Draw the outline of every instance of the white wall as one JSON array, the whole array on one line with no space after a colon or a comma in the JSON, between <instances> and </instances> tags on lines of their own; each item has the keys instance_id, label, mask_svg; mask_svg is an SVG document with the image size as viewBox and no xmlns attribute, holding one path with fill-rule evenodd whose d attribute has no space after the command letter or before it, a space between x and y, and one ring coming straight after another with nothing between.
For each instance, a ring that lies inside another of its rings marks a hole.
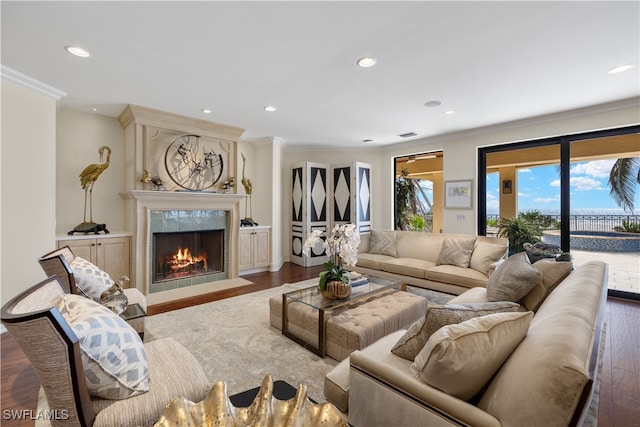
<instances>
[{"instance_id":1,"label":"white wall","mask_svg":"<svg viewBox=\"0 0 640 427\"><path fill-rule=\"evenodd\" d=\"M640 123L640 101L636 98L621 102L526 120L434 138L428 138L401 145L393 146L384 151L382 164L382 192L389 195L393 194L392 180L393 170L391 158L402 154L425 151L444 150L444 180L474 179L473 210L444 209L444 232L470 234L477 234L477 147L489 146L538 139L555 136L573 134L632 125ZM393 222L392 207L382 209L382 226L389 227ZM457 220L458 214L465 214L464 220Z\"/></svg>"},{"instance_id":2,"label":"white wall","mask_svg":"<svg viewBox=\"0 0 640 427\"><path fill-rule=\"evenodd\" d=\"M1 89L1 111L2 115L1 146L0 196L2 211L0 222L0 279L1 299L3 304L18 293L41 281L46 277L36 259L54 249L56 221L56 188L55 183L56 159L56 99L3 78Z\"/></svg>"},{"instance_id":3,"label":"white wall","mask_svg":"<svg viewBox=\"0 0 640 427\"><path fill-rule=\"evenodd\" d=\"M477 151L478 147L636 124L640 122L640 109L637 99L588 109L433 138L427 138L380 148L376 147L358 150L314 150L289 148L280 138L263 138L253 141L240 141L237 149L247 157L246 177L253 181L253 217L260 225L272 225L272 266L276 268L283 261L288 261L290 250L291 168L296 163L311 161L331 164L358 161L372 164L371 188L372 200L372 227L379 228L393 228L393 157L410 153L439 150L444 151L444 180L472 179L477 186ZM94 191L94 219L106 222L111 229L122 228L124 223L122 201L117 194L123 189L123 171L122 148L124 139L122 130L116 119L87 113L62 111L58 120L58 137L57 232L64 233L82 221L83 193L80 187L78 175L85 166L98 160L97 148L102 145L109 145L114 151L111 164L97 182ZM477 195L474 188L474 210L445 210L443 232L476 234ZM242 160L238 153L237 193L245 193L241 181ZM457 220L458 213L465 214L464 220ZM240 211L244 217L244 204Z\"/></svg>"},{"instance_id":4,"label":"white wall","mask_svg":"<svg viewBox=\"0 0 640 427\"><path fill-rule=\"evenodd\" d=\"M56 196L57 202L56 213L57 223L56 230L57 234L65 234L83 221L84 201L84 191L81 187L79 175L89 164L100 163L98 149L104 145L110 147L112 151L109 167L100 175L94 186L93 193L93 221L100 224L105 223L110 232L124 231L124 202L119 193L124 191L124 132L117 119L96 114L70 110L62 110L58 112L56 138L58 147L56 154L57 171L56 176ZM89 197L87 199L87 221L90 221Z\"/></svg>"}]
</instances>

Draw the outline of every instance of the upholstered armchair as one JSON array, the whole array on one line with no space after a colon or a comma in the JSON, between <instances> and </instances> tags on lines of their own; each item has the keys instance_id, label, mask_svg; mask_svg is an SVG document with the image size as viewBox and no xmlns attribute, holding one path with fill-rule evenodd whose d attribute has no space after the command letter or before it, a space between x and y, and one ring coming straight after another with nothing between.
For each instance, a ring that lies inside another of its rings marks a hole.
<instances>
[{"instance_id":1,"label":"upholstered armchair","mask_svg":"<svg viewBox=\"0 0 640 427\"><path fill-rule=\"evenodd\" d=\"M211 388L202 367L191 353L170 337L143 344L133 329L122 321L120 326L126 336L116 347L124 348L132 337L143 350L138 349L138 354L144 356L145 389L132 396L118 399L97 397L89 390L95 381L93 372L86 374L88 362L84 354L94 346L91 338L97 334L93 324L100 324L100 316L113 320L119 317L98 303L76 295L69 295L56 277L50 277L17 296L3 306L1 312L2 322L27 356L38 376L47 398L49 410L56 414L52 423L53 427L66 426L151 426L158 420L164 408L174 397L182 396L192 401L201 401ZM73 317L74 307L68 301L87 307L75 313L93 310L99 314L87 320L91 326L88 332L76 323ZM127 358L127 364L137 364L137 359ZM111 349L108 353L107 361L111 360Z\"/></svg>"},{"instance_id":2,"label":"upholstered armchair","mask_svg":"<svg viewBox=\"0 0 640 427\"><path fill-rule=\"evenodd\" d=\"M66 293L77 294L89 296L79 288L73 271L74 260L76 257L72 250L67 246L63 247L48 253L41 257L38 261L47 276L57 276ZM147 308L147 304L145 296L136 288L125 288L124 293L126 296L129 304L139 304L146 314ZM129 324L142 336L144 336L144 316L129 320ZM117 280L121 278L113 278Z\"/></svg>"}]
</instances>

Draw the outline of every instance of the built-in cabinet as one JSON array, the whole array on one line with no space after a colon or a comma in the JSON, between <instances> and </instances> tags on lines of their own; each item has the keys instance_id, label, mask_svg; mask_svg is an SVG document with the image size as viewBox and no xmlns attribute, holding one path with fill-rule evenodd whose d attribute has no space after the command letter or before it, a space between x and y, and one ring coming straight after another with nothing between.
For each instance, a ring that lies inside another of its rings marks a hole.
<instances>
[{"instance_id":1,"label":"built-in cabinet","mask_svg":"<svg viewBox=\"0 0 640 427\"><path fill-rule=\"evenodd\" d=\"M241 227L239 234L239 270L241 274L246 274L265 270L269 267L270 261L270 236L271 226L257 226L255 227Z\"/></svg>"},{"instance_id":2,"label":"built-in cabinet","mask_svg":"<svg viewBox=\"0 0 640 427\"><path fill-rule=\"evenodd\" d=\"M57 237L57 248L69 246L75 255L85 259L94 264L106 272L116 281L123 276L131 277L131 265L130 256L131 236L123 234L121 235L106 234L104 235L85 235Z\"/></svg>"}]
</instances>

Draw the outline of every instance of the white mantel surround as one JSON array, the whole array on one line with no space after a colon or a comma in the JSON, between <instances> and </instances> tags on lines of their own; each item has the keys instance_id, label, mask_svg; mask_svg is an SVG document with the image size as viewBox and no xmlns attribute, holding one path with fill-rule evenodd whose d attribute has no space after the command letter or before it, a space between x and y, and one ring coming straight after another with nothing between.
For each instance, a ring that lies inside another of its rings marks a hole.
<instances>
[{"instance_id":1,"label":"white mantel surround","mask_svg":"<svg viewBox=\"0 0 640 427\"><path fill-rule=\"evenodd\" d=\"M125 199L126 213L126 228L132 231L132 283L142 292L146 295L148 304L156 304L190 297L252 283L238 276L238 247L240 223L240 202L245 200L245 195L201 192L181 192L132 190L119 195ZM228 256L229 258L227 279L181 288L159 292L149 293L150 227L150 211L155 210L223 210L228 212L229 216Z\"/></svg>"}]
</instances>

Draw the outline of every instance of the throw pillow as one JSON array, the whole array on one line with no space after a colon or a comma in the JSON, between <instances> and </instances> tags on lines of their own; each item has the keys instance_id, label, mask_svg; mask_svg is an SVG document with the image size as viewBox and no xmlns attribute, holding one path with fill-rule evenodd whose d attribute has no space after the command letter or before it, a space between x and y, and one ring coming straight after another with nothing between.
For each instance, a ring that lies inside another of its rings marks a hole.
<instances>
[{"instance_id":1,"label":"throw pillow","mask_svg":"<svg viewBox=\"0 0 640 427\"><path fill-rule=\"evenodd\" d=\"M406 332L391 349L391 352L402 358L413 361L417 355L422 349L432 334L444 326L452 324L456 324L473 318L501 312L514 312L519 310L520 305L512 302L490 302L488 303L478 303L435 305L429 305L425 317L413 323Z\"/></svg>"},{"instance_id":2,"label":"throw pillow","mask_svg":"<svg viewBox=\"0 0 640 427\"><path fill-rule=\"evenodd\" d=\"M100 302L100 297L103 292L111 287L115 283L108 274L92 263L80 257L76 256L72 261L70 266L73 272L76 284L79 290L87 296L97 302Z\"/></svg>"},{"instance_id":3,"label":"throw pillow","mask_svg":"<svg viewBox=\"0 0 640 427\"><path fill-rule=\"evenodd\" d=\"M523 313L499 313L471 319L458 324L445 326L432 335L411 366L411 370L424 382L446 393L466 401L475 396L488 382L512 353L526 335L533 315L532 311Z\"/></svg>"},{"instance_id":4,"label":"throw pillow","mask_svg":"<svg viewBox=\"0 0 640 427\"><path fill-rule=\"evenodd\" d=\"M385 255L397 257L396 244L396 232L391 230L375 230L371 231L369 247L369 253Z\"/></svg>"},{"instance_id":5,"label":"throw pillow","mask_svg":"<svg viewBox=\"0 0 640 427\"><path fill-rule=\"evenodd\" d=\"M470 261L469 267L482 273L488 276L491 265L499 260L506 255L508 248L504 246L481 242L477 242L473 250Z\"/></svg>"},{"instance_id":6,"label":"throw pillow","mask_svg":"<svg viewBox=\"0 0 640 427\"><path fill-rule=\"evenodd\" d=\"M107 399L124 399L149 391L149 373L144 346L137 332L121 318L102 305L79 295L67 294L58 301L55 305L78 338L87 386L90 394Z\"/></svg>"},{"instance_id":7,"label":"throw pillow","mask_svg":"<svg viewBox=\"0 0 640 427\"><path fill-rule=\"evenodd\" d=\"M443 242L441 249L436 262L436 265L443 265L443 264L456 266L468 269L476 238L475 237L467 238L456 238L446 237Z\"/></svg>"},{"instance_id":8,"label":"throw pillow","mask_svg":"<svg viewBox=\"0 0 640 427\"><path fill-rule=\"evenodd\" d=\"M487 293L487 297L489 301L507 301L518 302L524 297L536 286L542 282L542 273L530 263L528 258L525 252L520 252L510 257L501 264L489 278L486 285Z\"/></svg>"},{"instance_id":9,"label":"throw pillow","mask_svg":"<svg viewBox=\"0 0 640 427\"><path fill-rule=\"evenodd\" d=\"M542 274L542 282L534 287L522 300L523 305L529 310L536 312L544 300L555 288L572 270L573 266L572 262L556 262L555 259L541 259L533 264Z\"/></svg>"}]
</instances>

